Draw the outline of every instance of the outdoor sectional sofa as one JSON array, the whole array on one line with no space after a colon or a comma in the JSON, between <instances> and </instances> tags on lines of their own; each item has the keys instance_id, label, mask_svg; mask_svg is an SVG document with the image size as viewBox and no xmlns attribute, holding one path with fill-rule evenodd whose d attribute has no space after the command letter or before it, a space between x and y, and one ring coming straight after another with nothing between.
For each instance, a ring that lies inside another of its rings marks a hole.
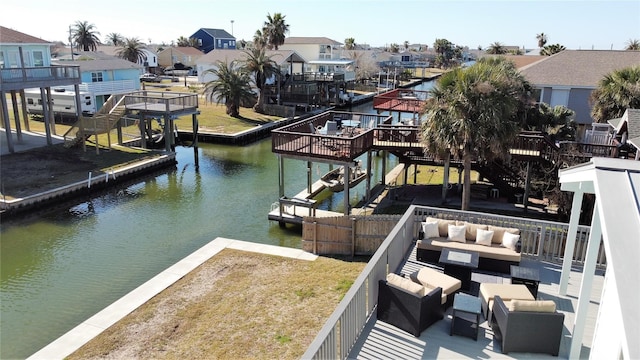
<instances>
[{"instance_id":1,"label":"outdoor sectional sofa","mask_svg":"<svg viewBox=\"0 0 640 360\"><path fill-rule=\"evenodd\" d=\"M510 273L510 265L519 265L521 258L519 243L520 229L502 227L452 220L447 220L431 217L427 217L426 221L422 223L422 228L416 246L416 259L422 262L437 263L441 252L443 248L464 250L478 252L479 256L478 269L493 272Z\"/></svg>"}]
</instances>

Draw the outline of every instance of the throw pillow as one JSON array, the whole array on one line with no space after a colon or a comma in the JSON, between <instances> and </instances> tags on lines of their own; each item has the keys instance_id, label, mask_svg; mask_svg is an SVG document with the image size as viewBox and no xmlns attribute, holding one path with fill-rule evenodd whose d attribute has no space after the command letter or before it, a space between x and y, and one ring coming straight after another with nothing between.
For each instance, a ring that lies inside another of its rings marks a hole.
<instances>
[{"instance_id":1,"label":"throw pillow","mask_svg":"<svg viewBox=\"0 0 640 360\"><path fill-rule=\"evenodd\" d=\"M509 311L534 312L555 312L556 308L555 302L551 300L539 300L535 301L531 300L511 300L509 304L507 304Z\"/></svg>"},{"instance_id":2,"label":"throw pillow","mask_svg":"<svg viewBox=\"0 0 640 360\"><path fill-rule=\"evenodd\" d=\"M487 246L491 246L492 242L492 238L494 234L494 231L488 230L477 229L477 233L475 241L476 244Z\"/></svg>"},{"instance_id":3,"label":"throw pillow","mask_svg":"<svg viewBox=\"0 0 640 360\"><path fill-rule=\"evenodd\" d=\"M503 238L502 241L502 246L511 250L516 251L516 245L517 243L520 239L520 235L516 235L508 232L504 232Z\"/></svg>"},{"instance_id":4,"label":"throw pillow","mask_svg":"<svg viewBox=\"0 0 640 360\"><path fill-rule=\"evenodd\" d=\"M436 238L440 236L438 226L438 222L423 222L422 225L422 230L424 234L424 239Z\"/></svg>"},{"instance_id":5,"label":"throw pillow","mask_svg":"<svg viewBox=\"0 0 640 360\"><path fill-rule=\"evenodd\" d=\"M465 234L466 228L464 225L459 226L455 225L448 225L448 239L451 241L459 242L464 243L466 242Z\"/></svg>"}]
</instances>

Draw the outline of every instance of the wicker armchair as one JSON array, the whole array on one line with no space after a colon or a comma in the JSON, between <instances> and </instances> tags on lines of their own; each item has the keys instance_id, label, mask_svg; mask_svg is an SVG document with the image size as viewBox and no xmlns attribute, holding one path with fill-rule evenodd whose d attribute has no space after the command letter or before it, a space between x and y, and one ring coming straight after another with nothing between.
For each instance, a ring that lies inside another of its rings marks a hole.
<instances>
[{"instance_id":1,"label":"wicker armchair","mask_svg":"<svg viewBox=\"0 0 640 360\"><path fill-rule=\"evenodd\" d=\"M564 314L556 311L550 312L520 311L511 311L500 297L494 297L493 314L491 321L494 334L494 341L501 342L502 353L517 352L546 353L556 356L558 355L563 331Z\"/></svg>"},{"instance_id":2,"label":"wicker armchair","mask_svg":"<svg viewBox=\"0 0 640 360\"><path fill-rule=\"evenodd\" d=\"M379 286L377 312L378 319L401 329L417 337L420 336L421 332L444 317L444 311L441 305L442 288L438 287L422 297L390 284L385 280L379 280Z\"/></svg>"}]
</instances>

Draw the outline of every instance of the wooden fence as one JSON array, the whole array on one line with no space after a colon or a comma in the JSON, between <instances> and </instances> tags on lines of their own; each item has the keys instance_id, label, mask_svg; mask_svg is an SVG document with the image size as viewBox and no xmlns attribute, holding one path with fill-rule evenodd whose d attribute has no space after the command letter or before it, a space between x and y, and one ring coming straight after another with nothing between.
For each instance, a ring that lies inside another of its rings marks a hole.
<instances>
[{"instance_id":1,"label":"wooden fence","mask_svg":"<svg viewBox=\"0 0 640 360\"><path fill-rule=\"evenodd\" d=\"M373 255L400 219L402 215L369 215L367 216L349 216L318 218L312 217L304 217L302 235L302 250L320 255Z\"/></svg>"}]
</instances>

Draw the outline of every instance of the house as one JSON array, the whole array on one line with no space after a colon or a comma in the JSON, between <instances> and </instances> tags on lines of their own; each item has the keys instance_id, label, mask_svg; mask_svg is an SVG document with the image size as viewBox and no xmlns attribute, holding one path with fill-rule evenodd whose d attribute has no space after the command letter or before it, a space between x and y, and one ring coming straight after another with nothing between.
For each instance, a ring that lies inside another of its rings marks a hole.
<instances>
[{"instance_id":1,"label":"house","mask_svg":"<svg viewBox=\"0 0 640 360\"><path fill-rule=\"evenodd\" d=\"M565 50L559 53L544 58L520 69L521 72L538 92L537 96L540 102L545 102L551 106L562 105L574 111L580 137L584 134L587 128L594 122L591 116L591 106L589 102L589 98L593 90L597 88L599 81L614 71L633 66L640 66L640 52L636 51L575 50Z\"/></svg>"},{"instance_id":2,"label":"house","mask_svg":"<svg viewBox=\"0 0 640 360\"><path fill-rule=\"evenodd\" d=\"M173 47L173 46L164 49L158 52L158 60L159 66L165 68L173 65L177 63L181 63L186 66L195 68L198 60L205 54L198 49L193 47Z\"/></svg>"},{"instance_id":3,"label":"house","mask_svg":"<svg viewBox=\"0 0 640 360\"><path fill-rule=\"evenodd\" d=\"M609 120L608 123L614 128L617 142L622 147L628 144L629 145L633 146L635 153L635 160L640 160L640 134L640 109L627 109L621 118Z\"/></svg>"},{"instance_id":4,"label":"house","mask_svg":"<svg viewBox=\"0 0 640 360\"><path fill-rule=\"evenodd\" d=\"M93 101L96 105L96 109L99 110L107 99L114 94L120 94L132 92L140 89L140 76L144 70L142 66L114 56L107 55L101 52L79 52L74 56L74 60L69 60L67 56L64 56L55 60L53 64L60 65L73 65L79 67L81 75L81 83L79 86L80 91L91 93Z\"/></svg>"},{"instance_id":5,"label":"house","mask_svg":"<svg viewBox=\"0 0 640 360\"><path fill-rule=\"evenodd\" d=\"M279 46L279 50L293 50L306 60L304 68L294 69L294 73L323 73L344 74L345 80L350 81L355 80L355 68L354 61L348 58L348 50L343 50L342 43L336 41L325 37L287 37L283 45Z\"/></svg>"},{"instance_id":6,"label":"house","mask_svg":"<svg viewBox=\"0 0 640 360\"><path fill-rule=\"evenodd\" d=\"M14 152L13 136L8 109L14 109L15 132L19 142L22 138L22 132L20 112L24 121L25 130L29 130L29 117L25 106L19 106L18 97L21 104L26 104L26 100L24 90L30 88L40 88L41 101L48 105L44 112L44 120L46 129L47 144L53 144L49 126L53 120L51 109L52 103L50 95L52 87L68 86L74 89L76 94L79 94L79 87L81 80L79 67L75 64L65 64L57 67L51 60L51 43L42 39L8 28L0 26L0 91L1 117L9 152ZM7 97L10 93L11 107L8 106ZM76 104L80 103L79 95L76 98Z\"/></svg>"},{"instance_id":7,"label":"house","mask_svg":"<svg viewBox=\"0 0 640 360\"><path fill-rule=\"evenodd\" d=\"M137 61L137 64L144 67L146 72L153 72L158 66L158 57L157 53L149 48L145 47L140 50L144 53L144 59ZM120 46L101 45L98 46L96 51L115 57L118 57L118 53L121 48Z\"/></svg>"},{"instance_id":8,"label":"house","mask_svg":"<svg viewBox=\"0 0 640 360\"><path fill-rule=\"evenodd\" d=\"M206 54L215 49L236 49L236 41L235 37L224 30L220 29L205 28L201 28L189 37L194 38L198 40L198 46L202 52Z\"/></svg>"},{"instance_id":9,"label":"house","mask_svg":"<svg viewBox=\"0 0 640 360\"><path fill-rule=\"evenodd\" d=\"M214 75L206 71L217 68L218 61L229 63L232 61L244 62L247 58L248 50L214 50L201 56L196 63L196 68L198 72L198 82L205 83L214 80ZM306 61L299 55L295 51L267 50L265 54L273 60L283 74L290 74L292 68L298 67Z\"/></svg>"}]
</instances>

